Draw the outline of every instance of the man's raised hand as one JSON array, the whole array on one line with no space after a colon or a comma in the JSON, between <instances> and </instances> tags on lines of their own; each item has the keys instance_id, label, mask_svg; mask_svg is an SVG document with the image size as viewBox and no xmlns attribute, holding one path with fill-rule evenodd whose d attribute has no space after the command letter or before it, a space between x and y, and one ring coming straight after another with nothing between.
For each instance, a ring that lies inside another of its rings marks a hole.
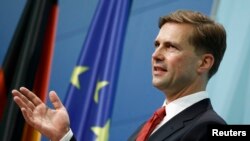
<instances>
[{"instance_id":1,"label":"man's raised hand","mask_svg":"<svg viewBox=\"0 0 250 141\"><path fill-rule=\"evenodd\" d=\"M55 109L53 109L49 108L46 104L42 102L43 101L32 92L26 88L22 86L19 90L15 90L15 88L12 92L14 101L18 104L27 123L46 136L53 141L55 140L59 140L68 132L70 127L68 126L70 125L69 118L68 114L64 106L57 95L53 90L49 94L50 101L51 101Z\"/></svg>"}]
</instances>

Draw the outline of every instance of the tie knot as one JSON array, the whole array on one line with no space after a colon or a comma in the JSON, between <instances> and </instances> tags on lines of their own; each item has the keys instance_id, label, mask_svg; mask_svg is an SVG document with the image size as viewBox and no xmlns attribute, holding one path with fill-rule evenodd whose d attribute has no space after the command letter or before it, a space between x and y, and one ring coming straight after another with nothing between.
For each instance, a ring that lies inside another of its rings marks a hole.
<instances>
[{"instance_id":1,"label":"tie knot","mask_svg":"<svg viewBox=\"0 0 250 141\"><path fill-rule=\"evenodd\" d=\"M165 106L162 107L156 110L158 111L155 112L155 116L156 114L159 118L163 119L161 118L165 117L166 113L165 108Z\"/></svg>"},{"instance_id":2,"label":"tie knot","mask_svg":"<svg viewBox=\"0 0 250 141\"><path fill-rule=\"evenodd\" d=\"M145 123L145 124L139 133L137 137L136 141L143 141L147 140L150 135L155 128L162 120L166 114L165 110L165 106L162 107L156 110L152 117L149 119L147 123Z\"/></svg>"}]
</instances>

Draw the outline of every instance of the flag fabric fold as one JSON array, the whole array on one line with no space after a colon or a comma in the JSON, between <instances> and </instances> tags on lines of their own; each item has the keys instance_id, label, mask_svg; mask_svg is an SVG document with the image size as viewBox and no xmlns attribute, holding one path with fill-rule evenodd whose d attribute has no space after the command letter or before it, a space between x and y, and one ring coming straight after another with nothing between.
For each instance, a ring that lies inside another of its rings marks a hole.
<instances>
[{"instance_id":1,"label":"flag fabric fold","mask_svg":"<svg viewBox=\"0 0 250 141\"><path fill-rule=\"evenodd\" d=\"M107 141L108 139L112 112L119 70L120 62L122 54L123 44L129 14L131 5L131 0L100 0L91 24L77 63L73 71L70 83L64 103L69 113L71 127L77 140L86 140L90 141L94 140L101 141Z\"/></svg>"},{"instance_id":2,"label":"flag fabric fold","mask_svg":"<svg viewBox=\"0 0 250 141\"><path fill-rule=\"evenodd\" d=\"M53 54L54 43L55 39L55 33L57 17L57 0L27 0L27 1L11 42L9 47L3 63L2 69L4 77L4 81L7 100L6 108L4 110L3 119L0 123L0 140L4 141L33 140L31 141L40 140L39 135L33 138L34 134L34 129L26 125L25 124L23 117L19 109L12 99L11 90L19 88L20 86L24 86L32 90L44 101L46 96L48 87L50 72L51 63ZM23 134L24 126L28 132Z\"/></svg>"}]
</instances>

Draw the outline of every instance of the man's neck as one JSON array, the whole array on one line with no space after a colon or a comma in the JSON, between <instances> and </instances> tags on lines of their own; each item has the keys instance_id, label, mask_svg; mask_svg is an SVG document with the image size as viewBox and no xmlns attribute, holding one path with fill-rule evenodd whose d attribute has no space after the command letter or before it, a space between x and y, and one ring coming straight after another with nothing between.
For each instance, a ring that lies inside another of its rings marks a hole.
<instances>
[{"instance_id":1,"label":"man's neck","mask_svg":"<svg viewBox=\"0 0 250 141\"><path fill-rule=\"evenodd\" d=\"M193 85L183 88L179 90L172 91L170 90L164 91L164 93L166 97L166 99L170 102L185 96L190 95L194 93L201 92L199 91L204 91L206 90L206 86L204 85L198 84L200 85Z\"/></svg>"}]
</instances>

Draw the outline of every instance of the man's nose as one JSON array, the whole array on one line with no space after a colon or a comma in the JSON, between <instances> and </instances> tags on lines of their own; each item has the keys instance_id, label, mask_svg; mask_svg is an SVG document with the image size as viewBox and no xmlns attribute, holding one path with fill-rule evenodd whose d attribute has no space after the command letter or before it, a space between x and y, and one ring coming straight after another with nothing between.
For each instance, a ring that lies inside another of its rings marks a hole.
<instances>
[{"instance_id":1,"label":"man's nose","mask_svg":"<svg viewBox=\"0 0 250 141\"><path fill-rule=\"evenodd\" d=\"M164 54L163 56L162 52L160 48L156 48L152 55L152 59L157 61L161 61L164 60Z\"/></svg>"}]
</instances>

